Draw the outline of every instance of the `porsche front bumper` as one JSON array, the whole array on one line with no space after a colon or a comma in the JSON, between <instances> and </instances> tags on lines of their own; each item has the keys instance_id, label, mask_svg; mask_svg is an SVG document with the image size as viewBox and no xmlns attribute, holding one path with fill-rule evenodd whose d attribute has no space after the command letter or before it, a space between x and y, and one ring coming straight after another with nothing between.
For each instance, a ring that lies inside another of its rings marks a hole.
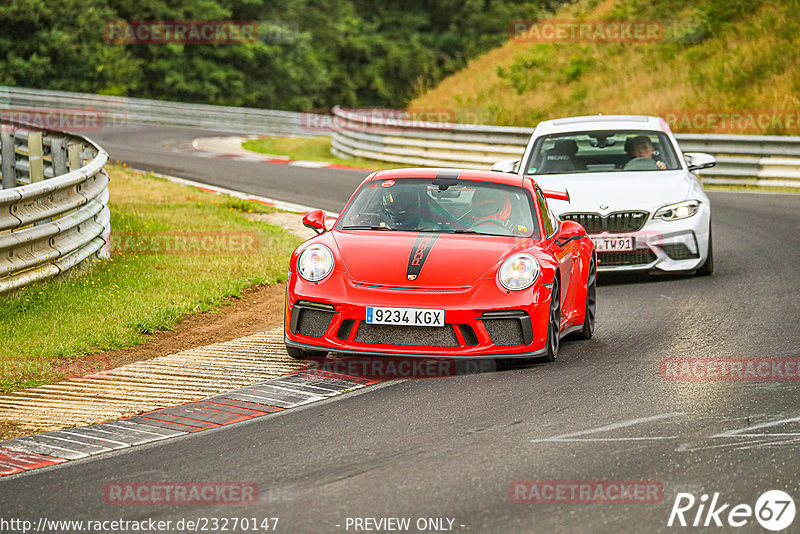
<instances>
[{"instance_id":1,"label":"porsche front bumper","mask_svg":"<svg viewBox=\"0 0 800 534\"><path fill-rule=\"evenodd\" d=\"M475 358L498 357L527 358L541 355L546 349L546 343L550 290L540 281L527 290L511 293L501 292L493 279L481 280L472 288L406 288L374 286L353 282L335 272L324 284L311 284L295 276L289 278L285 318L285 341L287 346L313 351L374 356L443 356L459 358ZM409 308L443 309L445 313L445 327L396 326L368 324L365 319L367 306L389 306Z\"/></svg>"}]
</instances>

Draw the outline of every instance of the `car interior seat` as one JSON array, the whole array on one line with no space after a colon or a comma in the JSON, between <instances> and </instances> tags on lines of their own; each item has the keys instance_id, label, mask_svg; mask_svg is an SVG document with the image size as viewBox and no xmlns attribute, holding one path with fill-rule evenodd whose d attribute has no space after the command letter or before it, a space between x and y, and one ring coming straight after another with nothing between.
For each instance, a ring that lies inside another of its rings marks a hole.
<instances>
[{"instance_id":1,"label":"car interior seat","mask_svg":"<svg viewBox=\"0 0 800 534\"><path fill-rule=\"evenodd\" d=\"M578 146L576 141L572 139L561 139L556 141L553 148L546 151L542 167L542 173L549 173L568 172L576 170L580 170L584 167L574 158L578 151Z\"/></svg>"}]
</instances>

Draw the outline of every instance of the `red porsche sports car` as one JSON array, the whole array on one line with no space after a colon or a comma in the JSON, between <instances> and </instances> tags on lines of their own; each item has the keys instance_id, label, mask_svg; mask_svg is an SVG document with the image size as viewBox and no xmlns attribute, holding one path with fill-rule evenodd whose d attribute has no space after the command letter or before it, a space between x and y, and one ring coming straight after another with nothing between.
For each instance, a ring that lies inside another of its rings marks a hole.
<instances>
[{"instance_id":1,"label":"red porsche sports car","mask_svg":"<svg viewBox=\"0 0 800 534\"><path fill-rule=\"evenodd\" d=\"M544 191L529 177L496 172L446 169L398 169L373 173L358 187L331 230L326 229L323 211L306 213L302 222L320 234L299 246L291 256L285 318L285 342L289 355L297 359L320 357L330 352L343 354L499 358L503 357L555 359L563 336L571 333L586 340L593 335L596 303L595 294L596 258L592 241L578 222L558 220L548 208L545 197L568 200L568 193Z\"/></svg>"}]
</instances>

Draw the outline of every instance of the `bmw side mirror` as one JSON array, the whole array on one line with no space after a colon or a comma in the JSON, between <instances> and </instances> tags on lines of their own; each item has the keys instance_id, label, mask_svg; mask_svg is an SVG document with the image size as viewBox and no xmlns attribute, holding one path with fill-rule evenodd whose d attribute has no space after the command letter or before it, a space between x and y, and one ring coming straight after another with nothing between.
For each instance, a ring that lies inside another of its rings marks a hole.
<instances>
[{"instance_id":1,"label":"bmw side mirror","mask_svg":"<svg viewBox=\"0 0 800 534\"><path fill-rule=\"evenodd\" d=\"M715 157L706 153L685 153L684 157L688 165L689 171L694 171L715 166L716 162Z\"/></svg>"},{"instance_id":2,"label":"bmw side mirror","mask_svg":"<svg viewBox=\"0 0 800 534\"><path fill-rule=\"evenodd\" d=\"M516 172L520 162L520 160L502 160L497 162L492 166L491 170L494 171L508 173L512 173Z\"/></svg>"},{"instance_id":3,"label":"bmw side mirror","mask_svg":"<svg viewBox=\"0 0 800 534\"><path fill-rule=\"evenodd\" d=\"M325 222L326 218L324 212L321 210L316 210L308 212L304 215L302 221L303 225L313 230L318 234L320 234L326 231Z\"/></svg>"}]
</instances>

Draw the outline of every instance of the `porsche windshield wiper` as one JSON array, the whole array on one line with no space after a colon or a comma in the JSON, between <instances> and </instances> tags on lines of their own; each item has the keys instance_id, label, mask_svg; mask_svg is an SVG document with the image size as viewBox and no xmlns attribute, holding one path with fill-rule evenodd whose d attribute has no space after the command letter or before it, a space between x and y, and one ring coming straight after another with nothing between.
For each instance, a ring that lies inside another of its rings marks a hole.
<instances>
[{"instance_id":1,"label":"porsche windshield wiper","mask_svg":"<svg viewBox=\"0 0 800 534\"><path fill-rule=\"evenodd\" d=\"M343 226L341 230L370 230L389 231L393 231L394 229L389 227L383 226L359 225L351 225L347 226Z\"/></svg>"}]
</instances>

